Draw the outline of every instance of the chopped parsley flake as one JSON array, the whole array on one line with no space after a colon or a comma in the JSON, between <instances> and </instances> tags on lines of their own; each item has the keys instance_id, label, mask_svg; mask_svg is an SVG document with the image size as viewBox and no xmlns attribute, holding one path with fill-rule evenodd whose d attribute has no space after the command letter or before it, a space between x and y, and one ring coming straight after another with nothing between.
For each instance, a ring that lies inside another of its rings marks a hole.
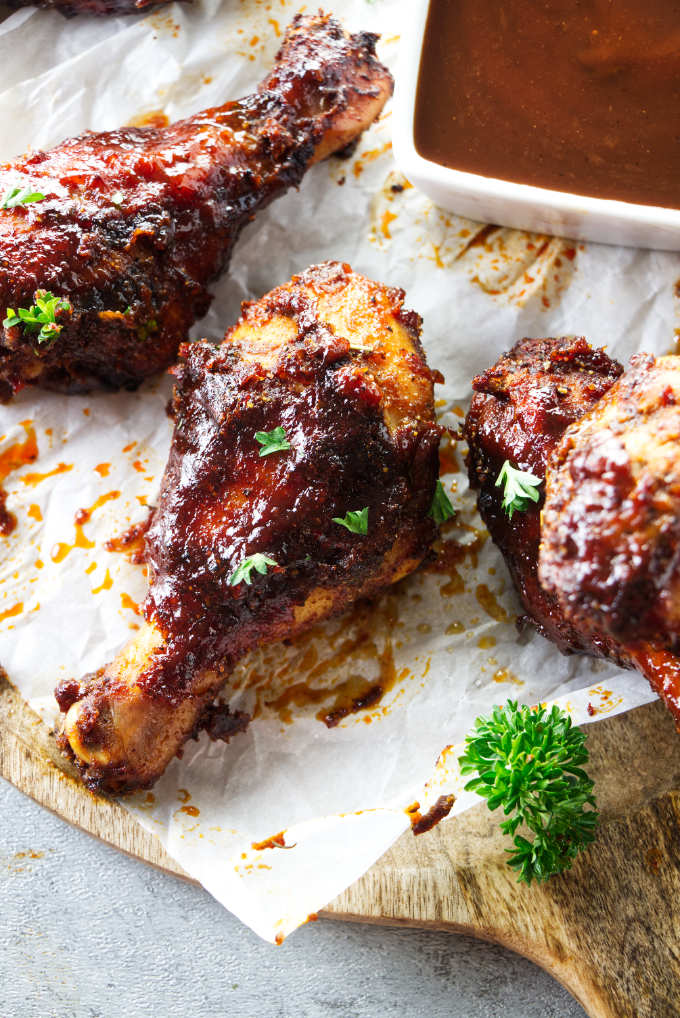
<instances>
[{"instance_id":1,"label":"chopped parsley flake","mask_svg":"<svg viewBox=\"0 0 680 1018\"><path fill-rule=\"evenodd\" d=\"M263 457L277 452L290 450L291 446L287 439L285 431L281 425L268 432L262 431L255 432L255 438L262 447L259 452L259 456Z\"/></svg>"},{"instance_id":2,"label":"chopped parsley flake","mask_svg":"<svg viewBox=\"0 0 680 1018\"><path fill-rule=\"evenodd\" d=\"M434 521L437 526L441 526L446 521L455 515L455 511L450 499L443 486L441 480L437 480L435 490L431 507L428 514Z\"/></svg>"},{"instance_id":3,"label":"chopped parsley flake","mask_svg":"<svg viewBox=\"0 0 680 1018\"><path fill-rule=\"evenodd\" d=\"M10 329L21 324L26 332L33 333L38 332L37 339L40 344L52 341L59 335L63 326L57 322L57 316L60 312L73 310L70 302L43 290L37 290L35 296L35 304L29 309L20 308L16 311L11 308L7 308L3 326Z\"/></svg>"},{"instance_id":4,"label":"chopped parsley flake","mask_svg":"<svg viewBox=\"0 0 680 1018\"><path fill-rule=\"evenodd\" d=\"M368 530L368 506L360 510L347 512L344 518L334 517L332 518L334 522L344 527L350 532L362 535L366 535Z\"/></svg>"},{"instance_id":5,"label":"chopped parsley flake","mask_svg":"<svg viewBox=\"0 0 680 1018\"><path fill-rule=\"evenodd\" d=\"M523 471L513 467L509 460L506 459L496 481L496 486L504 485L502 507L511 520L515 511L522 512L527 510L531 502L538 503L539 497L538 486L542 483L542 479L527 471Z\"/></svg>"},{"instance_id":6,"label":"chopped parsley flake","mask_svg":"<svg viewBox=\"0 0 680 1018\"><path fill-rule=\"evenodd\" d=\"M20 205L27 205L45 200L45 195L39 192L31 191L30 186L21 187L15 186L7 189L0 201L0 209L7 210L14 208Z\"/></svg>"},{"instance_id":7,"label":"chopped parsley flake","mask_svg":"<svg viewBox=\"0 0 680 1018\"><path fill-rule=\"evenodd\" d=\"M231 575L228 581L230 585L234 586L244 582L248 585L252 584L251 574L253 570L261 574L266 574L268 566L276 566L277 562L265 554L258 552L251 556L244 559Z\"/></svg>"}]
</instances>

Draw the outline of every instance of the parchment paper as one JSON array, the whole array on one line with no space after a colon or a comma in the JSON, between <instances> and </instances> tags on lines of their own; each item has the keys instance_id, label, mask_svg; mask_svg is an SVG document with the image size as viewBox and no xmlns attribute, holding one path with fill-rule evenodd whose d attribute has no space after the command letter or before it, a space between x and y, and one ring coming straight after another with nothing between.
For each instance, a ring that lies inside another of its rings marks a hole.
<instances>
[{"instance_id":1,"label":"parchment paper","mask_svg":"<svg viewBox=\"0 0 680 1018\"><path fill-rule=\"evenodd\" d=\"M294 645L257 651L236 670L232 705L257 710L249 731L226 746L203 737L172 764L152 792L123 801L191 875L262 937L278 941L358 877L410 826L404 808L417 799L424 810L443 790L458 794L454 814L476 800L460 792L455 750L477 714L510 696L529 702L559 698L580 722L621 711L653 699L645 680L602 663L561 655L549 642L514 627L519 606L499 553L485 537L467 488L460 451L445 454L446 484L460 515L445 537L472 546L453 571L417 573L371 607L364 605ZM436 209L400 176L390 153L390 107L347 162L331 161L310 171L299 192L287 195L257 219L238 244L228 276L215 285L215 305L193 333L218 338L238 316L240 300L259 296L308 264L332 257L407 291L407 305L424 315L424 341L430 363L447 377L438 394L443 423L458 425L470 395L470 379L522 335L582 334L624 360L639 349L661 354L674 347L677 320L672 287L680 271L677 255L600 247L482 227ZM136 393L67 398L29 390L0 412L0 454L35 429L39 460L12 473L5 482L19 527L0 544L0 661L25 697L51 722L56 714L51 689L58 679L96 669L110 658L140 622L134 608L146 591L143 570L102 544L144 517L157 492L169 445L170 425L164 412L170 381L162 378ZM300 3L208 0L141 18L63 20L57 13L22 10L0 24L0 159L87 129L112 128L161 109L171 120L248 92L269 67L282 30ZM382 31L381 56L394 70L403 8L396 0L327 2L349 28ZM333 703L332 686L391 672L395 681L380 703L328 729L315 715ZM98 502L78 539L73 514ZM283 830L287 849L251 847ZM313 698L308 689L331 688Z\"/></svg>"}]
</instances>

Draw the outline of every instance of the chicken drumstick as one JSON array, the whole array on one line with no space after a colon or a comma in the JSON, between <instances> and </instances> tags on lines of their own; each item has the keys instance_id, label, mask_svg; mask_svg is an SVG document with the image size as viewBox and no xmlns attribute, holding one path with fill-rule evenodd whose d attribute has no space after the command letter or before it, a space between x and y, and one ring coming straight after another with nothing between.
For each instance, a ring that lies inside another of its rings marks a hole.
<instances>
[{"instance_id":1,"label":"chicken drumstick","mask_svg":"<svg viewBox=\"0 0 680 1018\"><path fill-rule=\"evenodd\" d=\"M522 340L493 367L473 381L475 391L464 430L470 447L468 466L472 486L479 490L478 506L492 536L504 554L522 601L537 629L565 651L587 652L639 670L662 698L680 727L680 616L677 609L680 580L680 357L637 357L627 371L601 351L593 349L581 338ZM538 502L508 518L502 507L503 490L495 483L505 459L543 479Z\"/></svg>"},{"instance_id":2,"label":"chicken drumstick","mask_svg":"<svg viewBox=\"0 0 680 1018\"><path fill-rule=\"evenodd\" d=\"M289 637L403 577L422 561L436 533L429 513L438 471L439 428L434 419L433 379L419 342L420 317L403 309L404 292L374 283L336 262L314 267L244 309L242 317L218 348L204 342L183 346L174 397L175 431L159 501L146 541L151 584L144 607L145 625L113 662L81 682L62 682L55 693L64 716L58 741L75 759L88 785L115 791L152 784L193 731L237 660L256 645Z\"/></svg>"},{"instance_id":3,"label":"chicken drumstick","mask_svg":"<svg viewBox=\"0 0 680 1018\"><path fill-rule=\"evenodd\" d=\"M568 426L586 414L619 377L623 368L600 350L592 349L583 337L567 337L559 339L525 339L519 342L493 366L473 380L473 396L464 429L469 448L468 465L471 486L478 491L478 509L492 537L502 551L529 617L540 633L556 642L564 650L609 654L611 649L599 634L587 639L567 620L555 597L542 589L537 575L541 512L546 485L539 486L539 501L509 518L502 506L503 489L495 484L505 460L544 479L549 459Z\"/></svg>"},{"instance_id":4,"label":"chicken drumstick","mask_svg":"<svg viewBox=\"0 0 680 1018\"><path fill-rule=\"evenodd\" d=\"M107 133L86 133L47 152L35 152L0 168L0 311L6 316L0 330L0 402L27 383L67 392L81 392L98 387L132 387L171 364L191 325L207 311L211 297L206 287L225 267L238 235L255 213L302 179L309 165L349 146L377 116L392 91L392 78L374 56L375 36L363 33L348 37L334 18L320 14L296 17L288 31L273 70L256 93L240 101L206 111L167 128L127 128Z\"/></svg>"},{"instance_id":5,"label":"chicken drumstick","mask_svg":"<svg viewBox=\"0 0 680 1018\"><path fill-rule=\"evenodd\" d=\"M647 677L680 724L680 578L680 356L639 356L586 417L569 428L549 463L538 569L541 586L556 598L564 615L586 636L596 629L623 647L630 662Z\"/></svg>"}]
</instances>

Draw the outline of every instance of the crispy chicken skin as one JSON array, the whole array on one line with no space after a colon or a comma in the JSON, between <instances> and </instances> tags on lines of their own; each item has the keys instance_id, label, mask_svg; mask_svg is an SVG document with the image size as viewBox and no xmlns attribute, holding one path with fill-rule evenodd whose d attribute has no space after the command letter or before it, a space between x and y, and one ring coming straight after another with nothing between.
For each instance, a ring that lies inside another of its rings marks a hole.
<instances>
[{"instance_id":1,"label":"crispy chicken skin","mask_svg":"<svg viewBox=\"0 0 680 1018\"><path fill-rule=\"evenodd\" d=\"M218 348L203 341L182 347L173 402L175 430L158 506L146 539L151 586L144 607L145 625L112 663L80 682L62 682L55 693L64 716L58 741L75 759L88 786L116 791L152 784L193 732L237 660L256 645L295 635L314 623L342 611L357 598L375 594L419 566L437 532L428 514L438 473L439 428L434 417L433 380L419 341L420 317L403 309L404 292L375 283L339 263L326 263L309 269L256 302L244 305L241 319ZM262 457L254 434L283 427L291 449ZM251 575L252 584L230 582L239 564L260 552L277 563ZM367 534L353 533L332 519L368 507Z\"/></svg>"},{"instance_id":2,"label":"crispy chicken skin","mask_svg":"<svg viewBox=\"0 0 680 1018\"><path fill-rule=\"evenodd\" d=\"M47 199L0 211L0 310L32 307L40 290L71 303L56 313L61 332L46 343L24 325L0 326L0 401L28 383L65 392L81 392L96 388L132 387L170 365L193 323L207 311L211 298L206 286L225 268L239 233L259 209L301 181L309 166L352 143L380 112L392 90L391 74L374 58L376 37L365 32L348 37L335 19L322 13L294 17L271 73L255 94L166 127L125 128L105 133L88 132L49 151L32 153L0 167L0 194L25 185Z\"/></svg>"},{"instance_id":3,"label":"crispy chicken skin","mask_svg":"<svg viewBox=\"0 0 680 1018\"><path fill-rule=\"evenodd\" d=\"M540 586L537 573L541 510L546 486L541 486L539 502L509 519L502 507L503 490L495 483L505 460L544 479L548 460L568 427L590 410L621 374L623 368L600 350L592 349L582 336L553 339L522 339L492 367L473 380L474 393L463 431L469 445L468 468L471 486L478 491L478 509L495 543L501 548L527 613L540 633L557 643L562 650L612 655L612 648L600 633L586 637L565 616L555 597Z\"/></svg>"}]
</instances>

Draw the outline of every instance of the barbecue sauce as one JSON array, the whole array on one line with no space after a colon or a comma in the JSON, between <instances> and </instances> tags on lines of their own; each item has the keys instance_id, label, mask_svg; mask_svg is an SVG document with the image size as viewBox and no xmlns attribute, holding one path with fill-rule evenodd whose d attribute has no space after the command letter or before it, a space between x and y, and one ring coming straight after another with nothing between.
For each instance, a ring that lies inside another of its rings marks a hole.
<instances>
[{"instance_id":1,"label":"barbecue sauce","mask_svg":"<svg viewBox=\"0 0 680 1018\"><path fill-rule=\"evenodd\" d=\"M421 61L414 128L416 149L423 157L455 169L565 192L680 209L680 3L669 0L568 0L431 0Z\"/></svg>"}]
</instances>

